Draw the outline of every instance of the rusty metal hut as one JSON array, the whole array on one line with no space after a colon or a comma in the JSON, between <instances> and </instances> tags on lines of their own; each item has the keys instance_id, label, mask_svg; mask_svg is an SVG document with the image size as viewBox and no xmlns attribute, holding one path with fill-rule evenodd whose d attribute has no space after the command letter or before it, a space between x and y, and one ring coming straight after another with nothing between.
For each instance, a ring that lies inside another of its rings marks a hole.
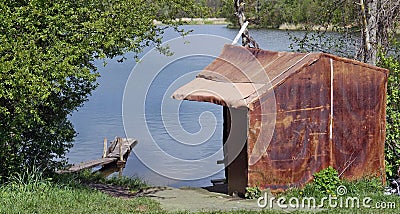
<instances>
[{"instance_id":1,"label":"rusty metal hut","mask_svg":"<svg viewBox=\"0 0 400 214\"><path fill-rule=\"evenodd\" d=\"M257 186L263 189L270 188L274 191L284 190L292 186L302 186L313 179L312 174L332 165L340 174L342 178L353 180L366 176L376 176L385 181L384 156L386 93L388 70L360 62L324 53L309 53L275 52L230 45L225 45L220 55L191 81L174 92L173 98L180 100L188 100L214 103L223 106L224 124L223 132L225 173L228 184L228 193L244 193L247 186Z\"/></svg>"}]
</instances>

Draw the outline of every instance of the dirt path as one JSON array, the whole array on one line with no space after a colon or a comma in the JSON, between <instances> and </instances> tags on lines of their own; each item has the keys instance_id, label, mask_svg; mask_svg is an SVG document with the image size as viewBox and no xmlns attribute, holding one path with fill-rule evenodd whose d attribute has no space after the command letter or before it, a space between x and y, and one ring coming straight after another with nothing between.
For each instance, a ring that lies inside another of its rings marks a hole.
<instances>
[{"instance_id":1,"label":"dirt path","mask_svg":"<svg viewBox=\"0 0 400 214\"><path fill-rule=\"evenodd\" d=\"M96 183L91 183L87 184L89 187L100 191L104 193L108 194L114 197L118 197L126 199L132 198L136 196L135 194L131 192L128 188L112 185Z\"/></svg>"},{"instance_id":2,"label":"dirt path","mask_svg":"<svg viewBox=\"0 0 400 214\"><path fill-rule=\"evenodd\" d=\"M128 200L135 197L148 197L160 203L162 209L170 212L183 211L195 212L204 211L223 211L246 210L260 211L263 209L259 207L258 208L257 199L243 199L239 197L233 197L226 194L226 186L216 186L205 188L201 188L185 187L181 188L163 187L152 187L141 190L135 193L132 192L127 188L104 184L96 184L92 183L87 185L93 188L115 197L120 197ZM278 213L288 213L296 210L297 209L287 208L283 209L278 207L275 200L272 205L272 209ZM262 196L268 198L268 201L274 196L269 193L262 193ZM302 211L308 211L313 212L320 211L322 210L310 209L304 209L303 207ZM266 209L271 209L271 204L265 205L266 205ZM261 201L262 204L267 201Z\"/></svg>"},{"instance_id":3,"label":"dirt path","mask_svg":"<svg viewBox=\"0 0 400 214\"><path fill-rule=\"evenodd\" d=\"M151 198L159 202L164 210L171 211L188 211L192 212L203 211L216 211L221 210L225 211L238 210L262 210L257 205L257 200L245 200L241 198L232 197L228 195L220 193L212 192L205 189L199 188L185 188L158 187L147 189L141 192L140 195Z\"/></svg>"},{"instance_id":4,"label":"dirt path","mask_svg":"<svg viewBox=\"0 0 400 214\"><path fill-rule=\"evenodd\" d=\"M202 211L223 211L246 210L260 211L263 208L258 207L256 199L250 200L237 197L233 197L226 194L226 187L217 187L217 186L205 188L195 188L189 187L183 188L161 187L152 187L141 190L135 193L132 192L127 188L104 184L96 184L92 183L87 185L93 188L115 197L120 197L128 200L135 197L148 197L160 203L162 209L172 212L181 211L197 212ZM276 209L276 206L273 206L275 211L282 211L286 212L291 210ZM270 194L266 197L273 197Z\"/></svg>"}]
</instances>

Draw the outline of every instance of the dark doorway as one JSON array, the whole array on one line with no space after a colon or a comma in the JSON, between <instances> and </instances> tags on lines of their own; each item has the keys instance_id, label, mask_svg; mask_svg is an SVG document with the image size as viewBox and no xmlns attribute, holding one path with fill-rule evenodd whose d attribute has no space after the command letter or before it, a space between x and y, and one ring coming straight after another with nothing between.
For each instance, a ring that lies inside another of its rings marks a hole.
<instances>
[{"instance_id":1,"label":"dark doorway","mask_svg":"<svg viewBox=\"0 0 400 214\"><path fill-rule=\"evenodd\" d=\"M236 194L243 197L245 193L245 189L247 186L248 181L247 174L248 165L247 146L247 130L248 132L247 108L243 109L240 109L224 107L223 110L223 116L224 120L223 129L223 142L224 154L225 174L226 180L228 184L228 195Z\"/></svg>"}]
</instances>

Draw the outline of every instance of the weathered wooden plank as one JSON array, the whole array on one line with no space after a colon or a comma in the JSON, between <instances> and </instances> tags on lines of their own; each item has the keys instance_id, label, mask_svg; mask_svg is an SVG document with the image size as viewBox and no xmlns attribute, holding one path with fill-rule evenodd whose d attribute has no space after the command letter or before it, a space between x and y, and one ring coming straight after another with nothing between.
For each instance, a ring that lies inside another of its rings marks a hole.
<instances>
[{"instance_id":1,"label":"weathered wooden plank","mask_svg":"<svg viewBox=\"0 0 400 214\"><path fill-rule=\"evenodd\" d=\"M107 150L106 155L106 156L114 151L117 145L117 137L115 140L110 143L110 145Z\"/></svg>"},{"instance_id":2,"label":"weathered wooden plank","mask_svg":"<svg viewBox=\"0 0 400 214\"><path fill-rule=\"evenodd\" d=\"M77 172L86 169L92 168L97 166L110 164L114 162L118 162L119 159L120 161L120 154L123 157L131 151L133 147L137 144L137 140L136 139L128 138L117 138L112 142L111 142L110 146L107 150L107 154L105 158L95 159L97 160L92 160L80 163L81 164L74 165L67 169L57 171L57 173L68 173ZM117 146L117 144L122 144L122 146ZM123 152L120 152L120 148L121 150Z\"/></svg>"},{"instance_id":3,"label":"weathered wooden plank","mask_svg":"<svg viewBox=\"0 0 400 214\"><path fill-rule=\"evenodd\" d=\"M98 166L108 164L116 161L118 159L116 158L101 158L101 159L86 161L87 162L83 162L77 165L74 165L69 168L68 169L59 171L59 173L76 172L86 169L92 168Z\"/></svg>"},{"instance_id":4,"label":"weathered wooden plank","mask_svg":"<svg viewBox=\"0 0 400 214\"><path fill-rule=\"evenodd\" d=\"M137 144L137 140L135 139L127 139L125 138L120 140L122 140L122 154L124 155L129 151ZM119 158L120 156L120 150L119 146L116 146L113 151L105 156L108 158Z\"/></svg>"}]
</instances>

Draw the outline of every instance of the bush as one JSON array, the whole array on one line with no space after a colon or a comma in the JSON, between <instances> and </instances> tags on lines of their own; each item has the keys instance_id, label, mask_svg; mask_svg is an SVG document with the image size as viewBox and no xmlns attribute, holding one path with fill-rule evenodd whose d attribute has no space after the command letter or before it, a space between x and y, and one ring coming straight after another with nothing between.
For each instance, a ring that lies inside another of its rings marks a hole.
<instances>
[{"instance_id":1,"label":"bush","mask_svg":"<svg viewBox=\"0 0 400 214\"><path fill-rule=\"evenodd\" d=\"M400 165L400 100L400 63L396 59L392 57L388 57L380 56L380 61L379 66L389 69L389 75L387 89L386 129L385 154L385 161L387 176L389 177L393 177L397 174L397 170Z\"/></svg>"},{"instance_id":2,"label":"bush","mask_svg":"<svg viewBox=\"0 0 400 214\"><path fill-rule=\"evenodd\" d=\"M141 1L133 0L94 0L90 1L56 0L32 0L28 1L0 1L0 8L0 170L0 178L5 181L10 175L24 171L24 168L35 166L49 173L65 164L65 154L72 146L72 142L76 133L67 117L84 104L97 85L95 79L99 76L93 63L97 59L111 58L122 55L128 51L139 53L147 46L160 44L165 26L157 26L154 22L155 18L168 24L174 15L184 13L191 14L195 12L197 7L192 1L182 1L174 0L166 2L160 0L147 4ZM121 56L119 62L125 58Z\"/></svg>"},{"instance_id":3,"label":"bush","mask_svg":"<svg viewBox=\"0 0 400 214\"><path fill-rule=\"evenodd\" d=\"M314 178L313 183L314 184L316 189L320 190L322 193L335 194L337 188L341 183L341 182L338 176L338 173L333 167L329 166L329 167L319 172L313 174Z\"/></svg>"}]
</instances>

